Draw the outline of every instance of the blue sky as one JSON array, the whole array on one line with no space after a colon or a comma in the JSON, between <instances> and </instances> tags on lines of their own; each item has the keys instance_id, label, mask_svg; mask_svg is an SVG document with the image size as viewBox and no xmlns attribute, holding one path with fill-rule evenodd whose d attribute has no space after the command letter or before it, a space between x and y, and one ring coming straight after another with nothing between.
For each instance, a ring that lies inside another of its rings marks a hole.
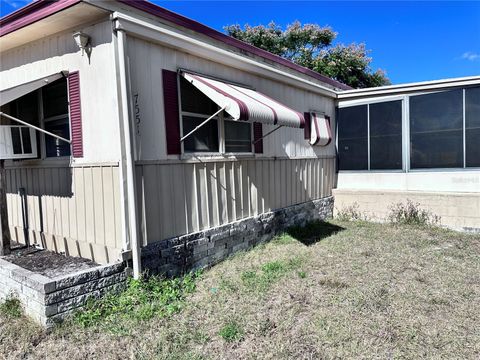
<instances>
[{"instance_id":1,"label":"blue sky","mask_svg":"<svg viewBox=\"0 0 480 360\"><path fill-rule=\"evenodd\" d=\"M443 78L480 75L480 2L473 1L469 2L426 1L384 2L379 1L369 2L353 1L324 2L316 1L243 1L154 1L154 2L166 8L203 23L223 32L223 26L234 23L255 25L266 24L272 20L283 26L298 20L304 23L316 23L330 26L339 34L335 42L347 44L352 42L365 43L373 59L372 68L383 68L393 83L399 83L439 79ZM0 0L1 14L2 16L29 2L25 0Z\"/></svg>"}]
</instances>

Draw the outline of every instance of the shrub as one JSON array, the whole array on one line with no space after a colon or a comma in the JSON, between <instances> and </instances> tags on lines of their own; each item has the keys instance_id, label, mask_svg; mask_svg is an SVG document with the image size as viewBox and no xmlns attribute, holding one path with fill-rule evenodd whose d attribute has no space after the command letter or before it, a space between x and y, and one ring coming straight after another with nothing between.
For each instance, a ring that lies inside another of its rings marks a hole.
<instances>
[{"instance_id":1,"label":"shrub","mask_svg":"<svg viewBox=\"0 0 480 360\"><path fill-rule=\"evenodd\" d=\"M242 339L244 334L243 330L242 329L239 324L233 321L227 324L220 330L219 334L225 341L230 342L238 341Z\"/></svg>"},{"instance_id":2,"label":"shrub","mask_svg":"<svg viewBox=\"0 0 480 360\"><path fill-rule=\"evenodd\" d=\"M389 222L397 224L418 225L437 225L440 221L440 217L434 214L428 210L421 208L419 203L415 203L408 198L405 203L400 202L392 205L389 210L389 214L387 218Z\"/></svg>"},{"instance_id":3,"label":"shrub","mask_svg":"<svg viewBox=\"0 0 480 360\"><path fill-rule=\"evenodd\" d=\"M22 312L22 307L19 299L17 298L12 294L11 293L0 305L0 313L6 317L13 318L18 318L22 316L23 310Z\"/></svg>"},{"instance_id":4,"label":"shrub","mask_svg":"<svg viewBox=\"0 0 480 360\"><path fill-rule=\"evenodd\" d=\"M352 205L344 207L341 209L337 209L337 218L342 221L364 221L368 220L368 216L360 211L359 209L359 205L356 201Z\"/></svg>"}]
</instances>

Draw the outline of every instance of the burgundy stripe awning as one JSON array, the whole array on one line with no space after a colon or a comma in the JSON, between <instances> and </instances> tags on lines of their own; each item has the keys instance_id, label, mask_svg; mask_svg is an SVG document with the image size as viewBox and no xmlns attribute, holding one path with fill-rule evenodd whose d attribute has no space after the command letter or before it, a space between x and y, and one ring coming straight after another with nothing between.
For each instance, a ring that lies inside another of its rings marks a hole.
<instances>
[{"instance_id":1,"label":"burgundy stripe awning","mask_svg":"<svg viewBox=\"0 0 480 360\"><path fill-rule=\"evenodd\" d=\"M243 121L256 122L265 124L278 125L300 128L304 128L305 120L302 114L263 94L257 91L243 87L189 73L183 72L182 76L221 108L225 107L225 111L235 120Z\"/></svg>"}]
</instances>

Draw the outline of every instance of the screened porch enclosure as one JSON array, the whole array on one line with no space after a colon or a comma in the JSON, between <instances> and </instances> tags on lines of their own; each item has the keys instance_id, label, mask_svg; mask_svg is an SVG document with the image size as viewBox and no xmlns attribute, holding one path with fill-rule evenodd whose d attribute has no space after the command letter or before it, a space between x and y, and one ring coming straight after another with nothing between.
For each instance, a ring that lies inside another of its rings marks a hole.
<instances>
[{"instance_id":1,"label":"screened porch enclosure","mask_svg":"<svg viewBox=\"0 0 480 360\"><path fill-rule=\"evenodd\" d=\"M467 169L480 167L480 87L465 87L443 91L415 93L407 95L341 102L338 109L337 145L340 171L402 171L436 169Z\"/></svg>"}]
</instances>

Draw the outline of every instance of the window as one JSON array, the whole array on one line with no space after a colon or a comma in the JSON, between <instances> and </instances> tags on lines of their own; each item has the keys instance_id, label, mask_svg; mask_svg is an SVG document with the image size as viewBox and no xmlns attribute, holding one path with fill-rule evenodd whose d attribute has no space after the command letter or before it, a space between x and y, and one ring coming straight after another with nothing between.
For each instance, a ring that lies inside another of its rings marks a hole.
<instances>
[{"instance_id":1,"label":"window","mask_svg":"<svg viewBox=\"0 0 480 360\"><path fill-rule=\"evenodd\" d=\"M469 88L465 89L465 129L466 167L480 167L480 86L475 88Z\"/></svg>"},{"instance_id":2,"label":"window","mask_svg":"<svg viewBox=\"0 0 480 360\"><path fill-rule=\"evenodd\" d=\"M197 152L205 152L248 153L252 152L251 133L251 124L247 122L232 121L228 119L228 115L224 113L220 113L184 140L183 144L184 152L188 153ZM181 116L183 136L190 132L212 115L220 109L217 105L184 78L180 77Z\"/></svg>"},{"instance_id":3,"label":"window","mask_svg":"<svg viewBox=\"0 0 480 360\"><path fill-rule=\"evenodd\" d=\"M5 105L5 111L13 116L64 138L70 139L70 126L68 106L67 83L66 79L60 79L36 91L32 92L17 99ZM50 136L35 131L36 139L36 144L32 144L29 135L29 129L14 127L11 134L14 146L14 150L15 154L26 153L32 153L32 146L38 146L36 154L42 154L40 147L41 142L40 139L43 138L44 148L43 156L48 158L57 157L70 156L71 152L70 144ZM11 120L8 124L15 125L19 125Z\"/></svg>"},{"instance_id":4,"label":"window","mask_svg":"<svg viewBox=\"0 0 480 360\"><path fill-rule=\"evenodd\" d=\"M25 155L32 154L31 158L38 157L33 154L40 154L39 140L39 134L35 131L30 131L30 129L12 120L2 118L2 124L7 124L12 125L12 128L10 129L14 155ZM2 107L2 111L13 116L36 126L40 126L38 107L38 95L36 90L23 96L5 105L5 108ZM30 136L34 137L32 140Z\"/></svg>"},{"instance_id":5,"label":"window","mask_svg":"<svg viewBox=\"0 0 480 360\"><path fill-rule=\"evenodd\" d=\"M227 153L244 152L251 152L252 143L251 132L251 124L247 122L243 122L225 120L224 124L225 130L225 150Z\"/></svg>"},{"instance_id":6,"label":"window","mask_svg":"<svg viewBox=\"0 0 480 360\"><path fill-rule=\"evenodd\" d=\"M370 169L378 170L389 169L402 169L402 101L394 101L369 104L370 140Z\"/></svg>"},{"instance_id":7,"label":"window","mask_svg":"<svg viewBox=\"0 0 480 360\"><path fill-rule=\"evenodd\" d=\"M448 168L463 167L463 90L459 90L447 91L438 93L414 96L410 96L410 126L411 168Z\"/></svg>"},{"instance_id":8,"label":"window","mask_svg":"<svg viewBox=\"0 0 480 360\"><path fill-rule=\"evenodd\" d=\"M366 105L348 107L339 109L338 114L338 144L339 170L368 170L368 109Z\"/></svg>"},{"instance_id":9,"label":"window","mask_svg":"<svg viewBox=\"0 0 480 360\"><path fill-rule=\"evenodd\" d=\"M410 149L410 162L404 165L406 171L413 169L458 168L480 167L480 86L460 89L447 90L418 95L405 95L401 98L409 101L409 108L406 114L402 114L402 100L380 102L376 98L369 104L338 108L338 149L340 170L389 170L402 169L402 148ZM409 133L402 136L403 118L409 125Z\"/></svg>"},{"instance_id":10,"label":"window","mask_svg":"<svg viewBox=\"0 0 480 360\"><path fill-rule=\"evenodd\" d=\"M68 108L67 83L65 79L61 79L46 86L42 89L43 113L43 121L45 130L67 139L70 139L70 132ZM45 136L45 157L56 157L71 156L70 144L55 138L51 136Z\"/></svg>"},{"instance_id":11,"label":"window","mask_svg":"<svg viewBox=\"0 0 480 360\"><path fill-rule=\"evenodd\" d=\"M218 131L218 118L214 118L197 130L191 135L184 140L184 148L185 152L219 152ZM208 118L208 116L202 117L182 115L183 134L187 134Z\"/></svg>"}]
</instances>

